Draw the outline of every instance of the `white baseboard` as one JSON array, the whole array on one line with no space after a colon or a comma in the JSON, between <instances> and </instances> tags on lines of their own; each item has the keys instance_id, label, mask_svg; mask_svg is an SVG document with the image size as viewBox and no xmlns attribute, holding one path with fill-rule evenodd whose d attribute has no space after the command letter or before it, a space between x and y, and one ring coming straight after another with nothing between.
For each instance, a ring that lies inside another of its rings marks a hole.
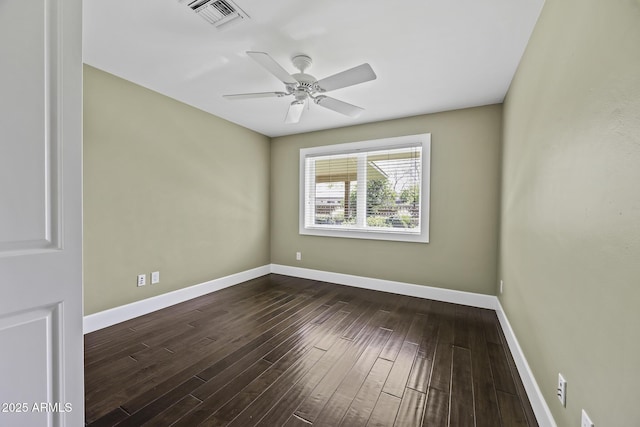
<instances>
[{"instance_id":1,"label":"white baseboard","mask_svg":"<svg viewBox=\"0 0 640 427\"><path fill-rule=\"evenodd\" d=\"M528 364L512 328L497 297L493 296L393 281L275 264L271 264L249 270L157 296L93 314L84 317L84 334L89 333L146 314L222 289L271 273L322 281L361 288L453 303L495 310L538 422L541 427L557 427Z\"/></svg>"},{"instance_id":2,"label":"white baseboard","mask_svg":"<svg viewBox=\"0 0 640 427\"><path fill-rule=\"evenodd\" d=\"M498 299L496 298L497 307L495 310L512 355L521 378L527 394L540 427L557 427L556 423L538 385L510 324Z\"/></svg>"},{"instance_id":3,"label":"white baseboard","mask_svg":"<svg viewBox=\"0 0 640 427\"><path fill-rule=\"evenodd\" d=\"M89 315L84 316L83 329L85 334L137 317L222 289L271 273L270 265L266 265L227 276L167 293L142 300Z\"/></svg>"},{"instance_id":4,"label":"white baseboard","mask_svg":"<svg viewBox=\"0 0 640 427\"><path fill-rule=\"evenodd\" d=\"M359 276L281 265L271 264L271 272L273 273L315 280L368 289L440 301L496 310L497 299L495 296L459 291L427 286Z\"/></svg>"}]
</instances>

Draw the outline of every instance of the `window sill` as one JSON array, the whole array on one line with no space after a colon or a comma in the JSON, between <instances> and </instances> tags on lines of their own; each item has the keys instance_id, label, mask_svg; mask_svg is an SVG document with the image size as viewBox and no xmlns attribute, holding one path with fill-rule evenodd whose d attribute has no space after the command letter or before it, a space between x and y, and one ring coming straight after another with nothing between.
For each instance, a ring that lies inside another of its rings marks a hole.
<instances>
[{"instance_id":1,"label":"window sill","mask_svg":"<svg viewBox=\"0 0 640 427\"><path fill-rule=\"evenodd\" d=\"M396 231L391 232L387 230L361 229L352 229L346 230L329 226L325 227L300 227L299 232L300 235L306 235L326 237L331 237L376 240L407 242L418 243L428 243L428 236L424 233Z\"/></svg>"}]
</instances>

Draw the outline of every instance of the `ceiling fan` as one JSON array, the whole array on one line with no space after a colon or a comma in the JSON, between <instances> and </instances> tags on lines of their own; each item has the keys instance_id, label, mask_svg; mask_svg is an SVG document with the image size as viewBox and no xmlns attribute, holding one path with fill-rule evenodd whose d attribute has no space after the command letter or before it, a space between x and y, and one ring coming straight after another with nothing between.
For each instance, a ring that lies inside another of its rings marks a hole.
<instances>
[{"instance_id":1,"label":"ceiling fan","mask_svg":"<svg viewBox=\"0 0 640 427\"><path fill-rule=\"evenodd\" d=\"M246 54L285 84L285 91L237 94L224 95L225 99L235 100L240 99L293 96L294 100L290 105L285 119L285 123L298 123L307 101L311 100L318 105L351 117L356 117L363 112L363 108L327 96L323 93L376 79L376 75L370 65L366 63L360 65L325 78L318 81L313 75L305 74L305 70L311 66L312 60L309 56L302 54L292 57L292 64L301 72L290 74L266 53L249 51Z\"/></svg>"}]
</instances>

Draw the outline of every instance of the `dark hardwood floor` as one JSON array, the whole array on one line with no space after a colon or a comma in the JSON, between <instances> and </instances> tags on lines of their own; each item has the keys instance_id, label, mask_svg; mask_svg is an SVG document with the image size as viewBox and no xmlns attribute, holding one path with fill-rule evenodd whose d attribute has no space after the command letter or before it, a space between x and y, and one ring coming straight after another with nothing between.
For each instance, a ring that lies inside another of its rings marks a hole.
<instances>
[{"instance_id":1,"label":"dark hardwood floor","mask_svg":"<svg viewBox=\"0 0 640 427\"><path fill-rule=\"evenodd\" d=\"M493 311L276 275L269 275L86 335L85 349L86 423L91 426L291 426L463 426L487 427L538 426Z\"/></svg>"}]
</instances>

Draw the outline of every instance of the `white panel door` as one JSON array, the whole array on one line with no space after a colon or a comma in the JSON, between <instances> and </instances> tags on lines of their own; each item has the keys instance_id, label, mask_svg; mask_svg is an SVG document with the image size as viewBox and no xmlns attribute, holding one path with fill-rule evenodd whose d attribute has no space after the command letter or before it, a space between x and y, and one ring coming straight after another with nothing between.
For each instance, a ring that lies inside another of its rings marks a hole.
<instances>
[{"instance_id":1,"label":"white panel door","mask_svg":"<svg viewBox=\"0 0 640 427\"><path fill-rule=\"evenodd\" d=\"M0 0L0 427L84 426L81 231L81 147L82 129L81 0Z\"/></svg>"}]
</instances>

